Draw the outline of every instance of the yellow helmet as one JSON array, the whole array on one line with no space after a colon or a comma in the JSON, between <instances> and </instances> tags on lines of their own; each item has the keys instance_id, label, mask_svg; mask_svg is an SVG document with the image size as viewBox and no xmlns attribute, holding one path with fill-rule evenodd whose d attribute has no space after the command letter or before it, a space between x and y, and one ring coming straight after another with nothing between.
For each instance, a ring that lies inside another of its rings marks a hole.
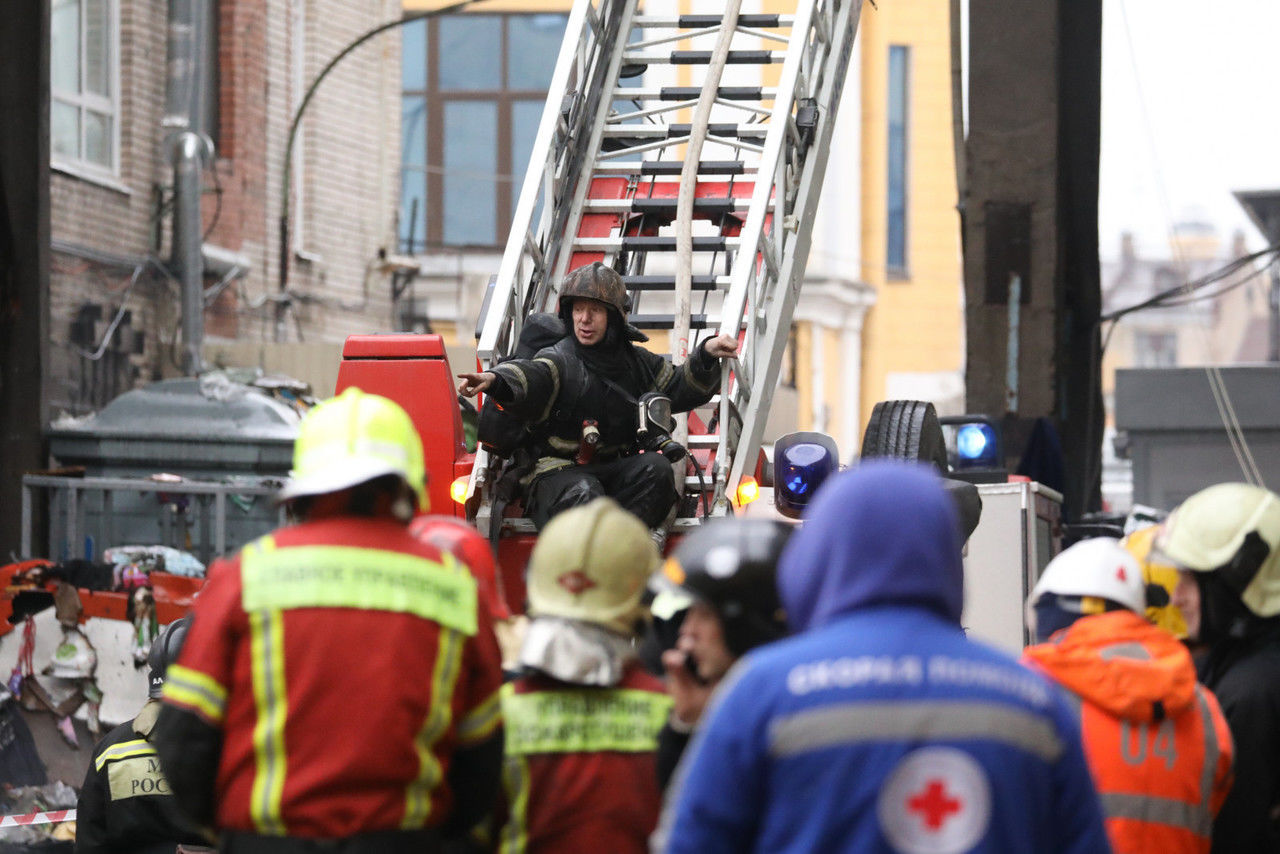
<instances>
[{"instance_id":1,"label":"yellow helmet","mask_svg":"<svg viewBox=\"0 0 1280 854\"><path fill-rule=\"evenodd\" d=\"M647 581L658 565L659 555L648 530L640 520L610 498L598 498L585 505L572 508L556 515L541 533L531 555L528 568L529 615L559 617L597 624L624 634L632 634L641 609L640 601Z\"/></svg>"},{"instance_id":2,"label":"yellow helmet","mask_svg":"<svg viewBox=\"0 0 1280 854\"><path fill-rule=\"evenodd\" d=\"M1280 615L1280 496L1264 488L1244 483L1222 483L1201 490L1184 501L1163 524L1154 547L1177 567L1195 572L1217 573L1251 613L1264 618Z\"/></svg>"},{"instance_id":3,"label":"yellow helmet","mask_svg":"<svg viewBox=\"0 0 1280 854\"><path fill-rule=\"evenodd\" d=\"M398 475L417 495L420 509L427 510L430 504L425 489L425 471L421 439L408 414L397 403L351 386L338 396L316 406L303 417L295 443L291 480L279 494L280 500L339 491L387 475Z\"/></svg>"},{"instance_id":4,"label":"yellow helmet","mask_svg":"<svg viewBox=\"0 0 1280 854\"><path fill-rule=\"evenodd\" d=\"M1172 602L1172 595L1178 581L1178 569L1153 550L1153 545L1160 526L1156 523L1132 531L1120 543L1134 558L1140 566L1143 580L1147 586L1148 601L1145 610L1145 616L1149 621L1179 638L1185 638L1187 633L1186 623L1183 614ZM1157 604L1152 591L1156 587L1164 589L1165 593Z\"/></svg>"}]
</instances>

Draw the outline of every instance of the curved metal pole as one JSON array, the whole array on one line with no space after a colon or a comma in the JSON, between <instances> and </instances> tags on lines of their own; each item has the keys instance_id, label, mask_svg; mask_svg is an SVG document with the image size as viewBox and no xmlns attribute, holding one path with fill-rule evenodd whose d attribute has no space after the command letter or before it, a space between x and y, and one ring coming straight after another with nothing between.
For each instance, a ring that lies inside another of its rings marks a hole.
<instances>
[{"instance_id":1,"label":"curved metal pole","mask_svg":"<svg viewBox=\"0 0 1280 854\"><path fill-rule=\"evenodd\" d=\"M279 291L282 295L287 290L289 263L289 227L291 184L291 167L294 144L302 117L320 84L339 62L361 45L375 36L408 23L451 13L488 0L462 0L443 7L414 14L380 25L366 32L350 43L329 61L308 87L300 104L293 115L286 144L282 185L279 257ZM283 303L277 303L277 323L282 316L284 308Z\"/></svg>"}]
</instances>

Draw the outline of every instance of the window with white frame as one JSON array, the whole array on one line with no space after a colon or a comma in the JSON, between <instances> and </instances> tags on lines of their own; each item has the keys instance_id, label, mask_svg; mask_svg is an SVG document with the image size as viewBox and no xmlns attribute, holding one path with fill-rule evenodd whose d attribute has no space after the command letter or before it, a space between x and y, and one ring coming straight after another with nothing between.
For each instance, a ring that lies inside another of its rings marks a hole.
<instances>
[{"instance_id":1,"label":"window with white frame","mask_svg":"<svg viewBox=\"0 0 1280 854\"><path fill-rule=\"evenodd\" d=\"M116 0L53 0L51 5L50 100L50 144L53 161L113 175L118 171L119 96L118 87L118 24L116 16Z\"/></svg>"}]
</instances>

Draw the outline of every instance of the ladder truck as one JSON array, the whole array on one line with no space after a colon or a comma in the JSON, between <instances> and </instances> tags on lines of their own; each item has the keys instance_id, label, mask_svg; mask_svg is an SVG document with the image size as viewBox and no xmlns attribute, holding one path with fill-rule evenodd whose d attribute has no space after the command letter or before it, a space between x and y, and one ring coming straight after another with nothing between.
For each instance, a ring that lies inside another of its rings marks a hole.
<instances>
[{"instance_id":1,"label":"ladder truck","mask_svg":"<svg viewBox=\"0 0 1280 854\"><path fill-rule=\"evenodd\" d=\"M685 492L668 544L709 516L731 514L739 484L760 470L762 436L805 269L830 143L861 10L861 0L798 0L794 14L740 14L733 0L718 14L644 15L637 0L577 0L568 21L498 274L491 282L476 331L478 368L484 370L512 354L527 316L555 309L558 285L569 270L599 260L621 273L632 303L630 322L641 330L666 332L672 360L681 362L699 336L725 332L739 339L739 355L723 370L720 388L709 404L689 414L681 434L693 459L678 484ZM522 596L522 569L534 539L533 523L494 499L503 461L482 445L472 456L461 449L458 404L439 376L426 386L388 375L388 358L423 359L429 336L356 336L348 341L337 387L356 385L404 403L424 433L437 513L450 483L463 502L455 508L495 542L509 595ZM452 411L454 425L440 437L440 413Z\"/></svg>"}]
</instances>

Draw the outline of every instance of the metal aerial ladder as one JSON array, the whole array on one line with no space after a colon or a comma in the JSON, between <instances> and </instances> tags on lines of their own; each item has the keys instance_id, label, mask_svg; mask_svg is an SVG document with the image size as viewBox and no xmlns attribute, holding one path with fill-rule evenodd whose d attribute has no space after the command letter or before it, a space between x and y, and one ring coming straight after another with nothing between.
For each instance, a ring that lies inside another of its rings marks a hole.
<instances>
[{"instance_id":1,"label":"metal aerial ladder","mask_svg":"<svg viewBox=\"0 0 1280 854\"><path fill-rule=\"evenodd\" d=\"M479 360L485 369L513 351L526 316L554 309L559 283L568 270L599 260L621 272L632 301L631 323L642 329L671 329L672 358L681 362L690 348L690 330L718 331L740 337L739 355L722 374L720 394L688 418L688 445L707 476L686 477L686 490L702 493L702 505L675 522L677 528L699 524L697 513L725 514L741 478L753 472L804 272L833 128L861 8L861 0L799 0L794 15L738 14L736 0L729 0L722 15L641 15L638 0L576 0L569 19L498 275L487 296L477 331ZM468 485L468 500L481 531L489 531L494 462L481 448ZM507 520L503 529L533 530L524 520Z\"/></svg>"}]
</instances>

